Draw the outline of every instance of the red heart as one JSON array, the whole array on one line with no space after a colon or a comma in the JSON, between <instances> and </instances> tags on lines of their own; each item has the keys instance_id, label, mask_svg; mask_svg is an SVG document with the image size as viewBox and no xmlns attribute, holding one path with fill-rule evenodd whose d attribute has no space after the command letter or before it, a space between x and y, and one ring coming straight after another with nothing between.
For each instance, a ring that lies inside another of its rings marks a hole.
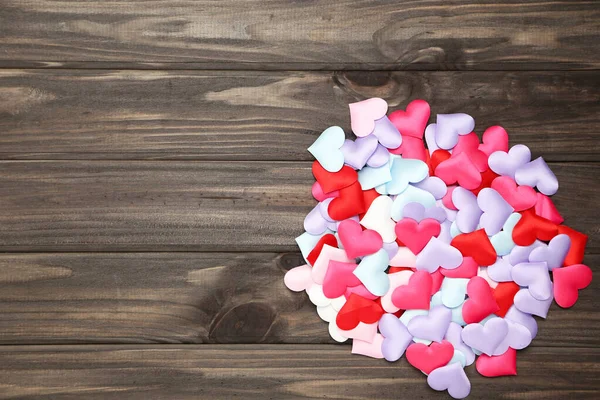
<instances>
[{"instance_id":1,"label":"red heart","mask_svg":"<svg viewBox=\"0 0 600 400\"><path fill-rule=\"evenodd\" d=\"M463 258L462 264L458 267L454 269L445 269L440 267L439 270L443 276L450 278L471 278L477 275L479 266L475 260L471 257L468 256Z\"/></svg>"},{"instance_id":2,"label":"red heart","mask_svg":"<svg viewBox=\"0 0 600 400\"><path fill-rule=\"evenodd\" d=\"M358 264L341 262L333 260L330 260L326 272L323 283L323 292L325 296L330 299L334 299L344 295L348 287L360 286L361 282L353 273Z\"/></svg>"},{"instance_id":3,"label":"red heart","mask_svg":"<svg viewBox=\"0 0 600 400\"><path fill-rule=\"evenodd\" d=\"M508 134L504 128L500 126L491 126L483 133L482 138L482 144L479 145L479 150L483 152L488 158L493 152L498 151L508 152L509 139Z\"/></svg>"},{"instance_id":4,"label":"red heart","mask_svg":"<svg viewBox=\"0 0 600 400\"><path fill-rule=\"evenodd\" d=\"M501 355L497 356L489 356L484 353L479 356L476 362L476 369L482 376L489 377L510 376L517 375L516 356L516 350L509 347L507 351Z\"/></svg>"},{"instance_id":5,"label":"red heart","mask_svg":"<svg viewBox=\"0 0 600 400\"><path fill-rule=\"evenodd\" d=\"M456 157L459 153L466 153L471 160L477 168L479 172L485 172L488 168L488 161L487 163L488 156L479 149L480 144L479 139L476 133L472 132L470 134L464 135L459 136L458 141L452 152L452 157Z\"/></svg>"},{"instance_id":6,"label":"red heart","mask_svg":"<svg viewBox=\"0 0 600 400\"><path fill-rule=\"evenodd\" d=\"M587 244L588 236L569 227L564 225L558 225L558 234L564 234L568 235L571 240L571 245L567 254L564 261L564 266L567 266L575 264L579 264L583 261L586 244Z\"/></svg>"},{"instance_id":7,"label":"red heart","mask_svg":"<svg viewBox=\"0 0 600 400\"><path fill-rule=\"evenodd\" d=\"M592 271L588 266L581 264L577 264L566 267L552 269L552 271L554 286L554 298L557 304L563 308L569 308L575 304L578 298L578 290L584 289L586 287L591 283L592 277Z\"/></svg>"},{"instance_id":8,"label":"red heart","mask_svg":"<svg viewBox=\"0 0 600 400\"><path fill-rule=\"evenodd\" d=\"M433 152L430 157L428 165L429 165L430 175L433 176L435 170L440 163L450 158L451 157L451 153L446 150L440 149L438 149Z\"/></svg>"},{"instance_id":9,"label":"red heart","mask_svg":"<svg viewBox=\"0 0 600 400\"><path fill-rule=\"evenodd\" d=\"M427 152L422 139L417 138L410 136L406 136L402 135L402 144L398 148L389 150L390 153L399 155L403 155L403 158L418 159L426 163L427 155L426 157Z\"/></svg>"},{"instance_id":10,"label":"red heart","mask_svg":"<svg viewBox=\"0 0 600 400\"><path fill-rule=\"evenodd\" d=\"M521 212L522 217L515 226L512 233L512 236L514 243L520 246L528 246L535 242L536 238L543 241L549 241L558 234L558 226L551 221L537 215L535 213L532 208Z\"/></svg>"},{"instance_id":11,"label":"red heart","mask_svg":"<svg viewBox=\"0 0 600 400\"><path fill-rule=\"evenodd\" d=\"M450 244L459 250L464 257L472 257L479 266L488 266L494 264L497 259L497 254L484 229L480 229L473 232L460 234L453 238Z\"/></svg>"},{"instance_id":12,"label":"red heart","mask_svg":"<svg viewBox=\"0 0 600 400\"><path fill-rule=\"evenodd\" d=\"M461 153L456 156L448 159L439 164L435 170L435 175L444 181L448 185L457 184L469 190L477 189L480 185L482 181L481 175L473 161L464 153Z\"/></svg>"},{"instance_id":13,"label":"red heart","mask_svg":"<svg viewBox=\"0 0 600 400\"><path fill-rule=\"evenodd\" d=\"M366 299L354 293L351 293L346 302L339 311L336 319L336 323L339 328L343 330L352 330L361 322L368 324L376 323L384 313L383 308L379 304L372 300Z\"/></svg>"},{"instance_id":14,"label":"red heart","mask_svg":"<svg viewBox=\"0 0 600 400\"><path fill-rule=\"evenodd\" d=\"M318 258L324 245L326 244L332 247L338 247L338 243L337 240L333 234L326 234L321 237L315 246L309 254L307 258L307 262L312 266Z\"/></svg>"},{"instance_id":15,"label":"red heart","mask_svg":"<svg viewBox=\"0 0 600 400\"><path fill-rule=\"evenodd\" d=\"M340 171L333 173L324 169L318 161L312 163L312 172L315 178L320 184L322 189L325 194L330 193L349 186L356 182L358 178L357 172L349 166L343 166Z\"/></svg>"},{"instance_id":16,"label":"red heart","mask_svg":"<svg viewBox=\"0 0 600 400\"><path fill-rule=\"evenodd\" d=\"M391 113L388 117L399 131L403 137L407 135L416 138L423 139L424 131L430 116L430 106L426 101L418 99L411 102L407 105L406 110L398 110Z\"/></svg>"},{"instance_id":17,"label":"red heart","mask_svg":"<svg viewBox=\"0 0 600 400\"><path fill-rule=\"evenodd\" d=\"M486 317L493 313L497 312L500 309L495 300L493 291L486 280L481 277L477 276L472 278L471 278L467 286L467 294L469 298L464 303L462 313L464 321L468 324L473 323L478 323Z\"/></svg>"},{"instance_id":18,"label":"red heart","mask_svg":"<svg viewBox=\"0 0 600 400\"><path fill-rule=\"evenodd\" d=\"M504 317L514 302L514 297L519 290L520 290L520 286L513 282L499 282L494 291L494 298L499 309L495 314L503 319Z\"/></svg>"},{"instance_id":19,"label":"red heart","mask_svg":"<svg viewBox=\"0 0 600 400\"><path fill-rule=\"evenodd\" d=\"M328 213L331 218L337 221L342 221L364 212L366 211L364 204L363 192L359 182L357 181L345 188L339 189L340 196L331 201L328 207Z\"/></svg>"},{"instance_id":20,"label":"red heart","mask_svg":"<svg viewBox=\"0 0 600 400\"><path fill-rule=\"evenodd\" d=\"M436 220L429 217L418 222L411 218L403 218L395 225L395 232L399 240L415 254L418 254L422 250L432 237L436 237L440 234L441 228L440 223Z\"/></svg>"},{"instance_id":21,"label":"red heart","mask_svg":"<svg viewBox=\"0 0 600 400\"><path fill-rule=\"evenodd\" d=\"M538 192L536 193L537 199L535 206L535 213L540 216L544 218L548 219L558 225L565 221L556 208L552 200L547 196L543 194Z\"/></svg>"},{"instance_id":22,"label":"red heart","mask_svg":"<svg viewBox=\"0 0 600 400\"><path fill-rule=\"evenodd\" d=\"M431 275L426 271L420 270L422 271L417 271L411 276L407 285L402 285L396 288L392 294L392 303L397 307L404 310L413 309L421 309L428 310L430 307L430 301L433 282Z\"/></svg>"},{"instance_id":23,"label":"red heart","mask_svg":"<svg viewBox=\"0 0 600 400\"><path fill-rule=\"evenodd\" d=\"M411 365L427 374L431 373L434 370L447 364L451 359L454 353L454 349L451 343L445 340L440 343L436 342L432 342L430 346L420 343L414 343L409 346L406 351L406 356L407 360Z\"/></svg>"},{"instance_id":24,"label":"red heart","mask_svg":"<svg viewBox=\"0 0 600 400\"><path fill-rule=\"evenodd\" d=\"M487 169L487 170L481 173L482 181L479 187L471 191L476 195L478 195L480 191L484 188L486 188L491 187L491 186L493 182L499 175L494 172L490 169Z\"/></svg>"},{"instance_id":25,"label":"red heart","mask_svg":"<svg viewBox=\"0 0 600 400\"><path fill-rule=\"evenodd\" d=\"M511 178L507 176L500 176L492 181L491 188L495 190L517 211L522 211L533 207L537 201L536 191L530 186L517 186L516 182Z\"/></svg>"}]
</instances>

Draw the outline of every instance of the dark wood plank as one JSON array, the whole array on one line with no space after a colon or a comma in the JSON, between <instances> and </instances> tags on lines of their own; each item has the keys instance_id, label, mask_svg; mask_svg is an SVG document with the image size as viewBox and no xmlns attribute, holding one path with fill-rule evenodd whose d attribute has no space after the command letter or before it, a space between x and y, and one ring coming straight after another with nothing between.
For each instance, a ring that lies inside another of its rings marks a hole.
<instances>
[{"instance_id":1,"label":"dark wood plank","mask_svg":"<svg viewBox=\"0 0 600 400\"><path fill-rule=\"evenodd\" d=\"M0 17L0 66L58 66L81 67L101 61L110 65L156 68L168 67L218 69L222 68L339 69L385 68L436 69L546 69L597 68L600 64L598 10L596 2L587 0L561 1L512 0L471 2L467 0L443 1L331 1L323 0L291 2L281 0L244 2L232 1L179 1L175 6L171 1L113 2L70 1L67 7L58 7L55 2L4 0Z\"/></svg>"},{"instance_id":2,"label":"dark wood plank","mask_svg":"<svg viewBox=\"0 0 600 400\"><path fill-rule=\"evenodd\" d=\"M600 159L600 74L593 72L417 72L350 72L344 73L258 72L220 72L5 70L0 72L0 159L179 159L212 160L311 160L306 149L327 126L340 125L349 131L348 103L378 95L390 102L390 110L404 108L412 99L423 98L430 102L434 113L468 112L475 117L479 134L488 126L501 124L507 128L513 143L524 143L550 161L596 161Z\"/></svg>"},{"instance_id":3,"label":"dark wood plank","mask_svg":"<svg viewBox=\"0 0 600 400\"><path fill-rule=\"evenodd\" d=\"M84 397L88 399L146 399L150 398L173 399L231 399L239 396L245 399L297 399L316 398L339 399L443 399L450 398L427 387L426 377L402 359L394 364L350 354L348 347L330 345L312 346L271 346L267 345L215 346L91 346L3 346L0 350L0 398L39 399L72 399ZM489 379L478 375L473 366L466 368L472 387L470 399L510 398L529 399L597 399L600 395L600 349L529 348L518 353L518 376Z\"/></svg>"},{"instance_id":4,"label":"dark wood plank","mask_svg":"<svg viewBox=\"0 0 600 400\"><path fill-rule=\"evenodd\" d=\"M304 217L316 203L309 192L314 179L308 162L194 162L52 161L0 161L0 227L0 251L226 251L296 251L295 237L302 233ZM600 230L596 213L600 192L600 163L578 163L573 164L551 164L561 184L561 189L555 197L555 203L566 219L566 224L589 235L589 252L600 253Z\"/></svg>"},{"instance_id":5,"label":"dark wood plank","mask_svg":"<svg viewBox=\"0 0 600 400\"><path fill-rule=\"evenodd\" d=\"M321 320L305 294L290 292L283 284L284 272L302 263L300 254L242 253L72 253L68 254L4 254L0 256L0 344L154 343L335 343L329 337L327 324ZM597 306L597 296L600 291L600 279L595 279L589 288L580 292L579 302L568 311L553 304L548 320L539 320L539 332L532 346L576 347L600 347L600 312ZM600 273L600 255L587 255L585 261L598 277Z\"/></svg>"}]
</instances>

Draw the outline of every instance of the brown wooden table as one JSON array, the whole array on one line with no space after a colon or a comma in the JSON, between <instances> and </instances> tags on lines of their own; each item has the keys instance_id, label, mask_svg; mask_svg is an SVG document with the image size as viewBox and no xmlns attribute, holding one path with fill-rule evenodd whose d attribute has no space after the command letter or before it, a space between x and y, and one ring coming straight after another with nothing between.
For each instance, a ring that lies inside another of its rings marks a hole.
<instances>
[{"instance_id":1,"label":"brown wooden table","mask_svg":"<svg viewBox=\"0 0 600 400\"><path fill-rule=\"evenodd\" d=\"M334 344L306 296L287 291L282 282L284 272L302 262L293 238L302 232L303 216L312 208L309 146L323 129L335 123L349 129L347 103L374 96L384 97L394 110L419 97L430 101L433 113L469 112L476 118L478 132L497 123L509 130L512 144L525 143L549 162L562 184L555 200L568 225L590 235L586 262L598 276L570 311L553 307L531 347L518 353L518 376L487 380L468 367L473 386L471 399L600 399L600 226L598 222L600 187L600 3L588 0L392 1L46 1L0 0L0 398L68 399L175 399L204 398L284 399L312 397L334 399L445 399L447 395L430 391L422 374L403 361L393 364L350 354L350 346Z\"/></svg>"}]
</instances>

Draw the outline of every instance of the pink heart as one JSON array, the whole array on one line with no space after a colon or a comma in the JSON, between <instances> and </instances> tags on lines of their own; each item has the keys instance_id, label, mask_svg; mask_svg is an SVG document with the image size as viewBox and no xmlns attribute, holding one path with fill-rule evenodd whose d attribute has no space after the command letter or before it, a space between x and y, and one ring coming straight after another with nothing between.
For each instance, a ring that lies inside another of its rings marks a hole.
<instances>
[{"instance_id":1,"label":"pink heart","mask_svg":"<svg viewBox=\"0 0 600 400\"><path fill-rule=\"evenodd\" d=\"M377 232L373 230L367 229L363 231L360 224L353 220L349 219L341 222L338 227L338 232L339 238L349 258L354 258L376 253L383 245L383 241L381 235Z\"/></svg>"},{"instance_id":2,"label":"pink heart","mask_svg":"<svg viewBox=\"0 0 600 400\"><path fill-rule=\"evenodd\" d=\"M430 116L430 106L426 101L418 99L413 101L407 105L406 110L399 110L392 112L389 116L389 118L399 131L403 137L408 136L421 139L423 138L425 128Z\"/></svg>"},{"instance_id":3,"label":"pink heart","mask_svg":"<svg viewBox=\"0 0 600 400\"><path fill-rule=\"evenodd\" d=\"M315 181L312 187L311 191L313 196L317 201L322 202L327 199L332 198L339 197L339 191L333 191L329 193L324 193L322 188L318 181Z\"/></svg>"},{"instance_id":4,"label":"pink heart","mask_svg":"<svg viewBox=\"0 0 600 400\"><path fill-rule=\"evenodd\" d=\"M442 179L447 185L450 185L456 183L466 189L473 190L479 187L482 181L481 174L471 159L463 152L456 156L444 161L438 165L435 171L435 175Z\"/></svg>"},{"instance_id":5,"label":"pink heart","mask_svg":"<svg viewBox=\"0 0 600 400\"><path fill-rule=\"evenodd\" d=\"M489 157L493 152L498 151L508 152L508 145L509 141L508 134L504 128L500 126L491 126L483 133L482 140L483 143L479 145L479 150L486 154Z\"/></svg>"},{"instance_id":6,"label":"pink heart","mask_svg":"<svg viewBox=\"0 0 600 400\"><path fill-rule=\"evenodd\" d=\"M352 131L354 132L357 137L363 137L372 133L375 126L375 121L382 118L386 115L388 108L387 102L380 98L372 98L358 102L349 104Z\"/></svg>"},{"instance_id":7,"label":"pink heart","mask_svg":"<svg viewBox=\"0 0 600 400\"><path fill-rule=\"evenodd\" d=\"M552 200L547 196L543 194L538 192L536 193L537 199L535 206L535 213L540 216L549 220L557 224L561 224L564 220L564 219L556 208Z\"/></svg>"},{"instance_id":8,"label":"pink heart","mask_svg":"<svg viewBox=\"0 0 600 400\"><path fill-rule=\"evenodd\" d=\"M419 254L432 237L436 237L440 234L441 226L437 220L430 218L424 219L418 223L414 220L410 218L404 218L397 222L395 229L396 234L398 239L415 254Z\"/></svg>"},{"instance_id":9,"label":"pink heart","mask_svg":"<svg viewBox=\"0 0 600 400\"><path fill-rule=\"evenodd\" d=\"M494 179L490 187L495 190L517 211L524 211L534 206L537 202L537 198L535 190L528 186L518 186L514 180L507 176L502 176Z\"/></svg>"},{"instance_id":10,"label":"pink heart","mask_svg":"<svg viewBox=\"0 0 600 400\"><path fill-rule=\"evenodd\" d=\"M327 298L334 299L344 295L348 287L353 287L361 284L360 280L353 273L357 266L357 264L336 261L332 259L329 263L325 277L323 281L323 293Z\"/></svg>"},{"instance_id":11,"label":"pink heart","mask_svg":"<svg viewBox=\"0 0 600 400\"><path fill-rule=\"evenodd\" d=\"M410 136L406 136L402 135L402 143L399 148L394 149L390 149L389 152L393 154L401 155L405 158L416 159L426 162L426 157L427 151L425 148L423 140L421 139Z\"/></svg>"},{"instance_id":12,"label":"pink heart","mask_svg":"<svg viewBox=\"0 0 600 400\"><path fill-rule=\"evenodd\" d=\"M464 152L468 155L471 160L476 166L479 172L485 172L488 168L488 156L480 149L481 145L478 137L476 133L472 132L466 135L459 136L457 145L454 148L452 152L452 157L455 157Z\"/></svg>"},{"instance_id":13,"label":"pink heart","mask_svg":"<svg viewBox=\"0 0 600 400\"><path fill-rule=\"evenodd\" d=\"M297 292L308 289L314 283L311 276L312 268L306 264L293 268L286 273L284 277L284 283L287 288L293 291Z\"/></svg>"},{"instance_id":14,"label":"pink heart","mask_svg":"<svg viewBox=\"0 0 600 400\"><path fill-rule=\"evenodd\" d=\"M352 293L356 294L366 299L373 300L377 299L379 296L374 295L366 289L366 288L363 284L359 284L359 285L347 288L345 294L345 298L349 298Z\"/></svg>"}]
</instances>

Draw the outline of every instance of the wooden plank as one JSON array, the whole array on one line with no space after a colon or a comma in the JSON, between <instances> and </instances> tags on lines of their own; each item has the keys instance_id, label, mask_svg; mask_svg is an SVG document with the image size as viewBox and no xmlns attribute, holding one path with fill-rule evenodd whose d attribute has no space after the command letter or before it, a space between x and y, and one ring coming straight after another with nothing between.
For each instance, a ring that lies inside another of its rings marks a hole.
<instances>
[{"instance_id":1,"label":"wooden plank","mask_svg":"<svg viewBox=\"0 0 600 400\"><path fill-rule=\"evenodd\" d=\"M212 162L34 161L0 161L0 196L2 203L0 210L0 252L60 251L296 251L295 237L302 233L304 217L316 203L309 192L313 181L310 162ZM573 164L551 164L562 187L553 200L566 219L566 224L591 236L588 251L595 253L600 252L600 232L595 205L599 196L600 163L577 163Z\"/></svg>"},{"instance_id":2,"label":"wooden plank","mask_svg":"<svg viewBox=\"0 0 600 400\"><path fill-rule=\"evenodd\" d=\"M367 97L380 96L389 101L391 110L405 108L409 101L418 98L428 99L434 113L468 112L476 118L478 134L491 125L503 125L510 132L512 144L525 143L549 161L598 161L600 157L600 74L593 72L392 72L348 72L344 73L260 72L122 71L0 70L0 159L183 159L206 160L311 160L306 149L327 126L339 125L349 130L350 123L347 104Z\"/></svg>"},{"instance_id":3,"label":"wooden plank","mask_svg":"<svg viewBox=\"0 0 600 400\"><path fill-rule=\"evenodd\" d=\"M173 399L193 399L197 398L230 399L239 396L248 399L296 399L317 398L340 399L383 399L450 398L429 388L424 375L402 359L394 364L351 354L348 347L330 345L312 346L272 346L267 345L213 346L95 346L1 346L0 351L0 398L105 399L146 399L150 398ZM600 349L529 348L518 353L518 376L489 379L479 375L473 365L466 369L472 386L469 399L511 398L538 399L597 399L600 395Z\"/></svg>"},{"instance_id":4,"label":"wooden plank","mask_svg":"<svg viewBox=\"0 0 600 400\"><path fill-rule=\"evenodd\" d=\"M292 293L283 284L283 276L287 270L303 263L298 253L277 254L267 253L91 253L47 254L0 254L0 344L161 343L334 343L328 333L327 324L320 319L305 293ZM600 312L597 306L597 295L600 291L600 279L595 279L589 287L581 292L578 303L568 311L553 304L547 320L539 320L539 333L531 346L580 347L600 347ZM596 275L600 274L600 255L587 255L585 261Z\"/></svg>"},{"instance_id":5,"label":"wooden plank","mask_svg":"<svg viewBox=\"0 0 600 400\"><path fill-rule=\"evenodd\" d=\"M331 1L290 2L281 0L244 2L242 7L238 1L178 1L176 5L169 1L104 2L74 1L70 2L3 0L0 16L0 66L65 66L78 68L98 62L122 66L164 68L174 63L178 68L339 69L548 69L597 68L600 64L598 32L599 11L596 2L587 0L563 1L510 0L474 2L457 0L449 4L443 1Z\"/></svg>"}]
</instances>

